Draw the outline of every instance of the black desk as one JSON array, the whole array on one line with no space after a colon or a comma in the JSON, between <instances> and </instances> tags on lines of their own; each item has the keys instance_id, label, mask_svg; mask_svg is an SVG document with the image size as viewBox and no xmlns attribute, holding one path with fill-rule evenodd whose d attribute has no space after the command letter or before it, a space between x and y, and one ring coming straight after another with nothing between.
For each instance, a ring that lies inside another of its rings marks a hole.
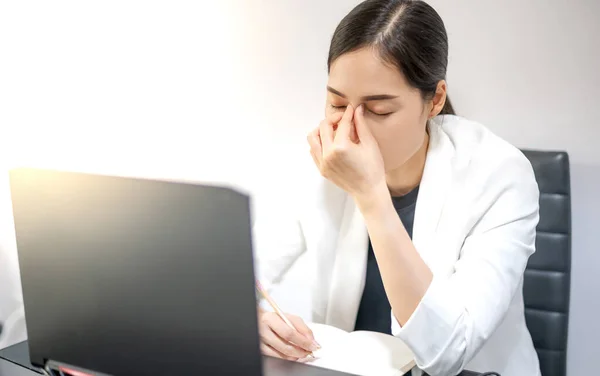
<instances>
[{"instance_id":1,"label":"black desk","mask_svg":"<svg viewBox=\"0 0 600 376\"><path fill-rule=\"evenodd\" d=\"M353 376L349 374L320 368L299 363L263 356L263 376ZM0 351L0 376L40 376L40 373L36 372L32 369L28 369L26 365L29 365L29 355L26 341L20 343ZM476 376L480 374L468 371L464 371L458 376Z\"/></svg>"},{"instance_id":2,"label":"black desk","mask_svg":"<svg viewBox=\"0 0 600 376\"><path fill-rule=\"evenodd\" d=\"M263 367L264 369L263 376L352 376L348 374L324 369L316 367L269 357L263 356ZM24 365L29 363L28 347L25 341L20 343L0 351L0 376L39 376L41 375Z\"/></svg>"},{"instance_id":3,"label":"black desk","mask_svg":"<svg viewBox=\"0 0 600 376\"><path fill-rule=\"evenodd\" d=\"M0 357L0 376L39 376L39 374L10 362Z\"/></svg>"}]
</instances>

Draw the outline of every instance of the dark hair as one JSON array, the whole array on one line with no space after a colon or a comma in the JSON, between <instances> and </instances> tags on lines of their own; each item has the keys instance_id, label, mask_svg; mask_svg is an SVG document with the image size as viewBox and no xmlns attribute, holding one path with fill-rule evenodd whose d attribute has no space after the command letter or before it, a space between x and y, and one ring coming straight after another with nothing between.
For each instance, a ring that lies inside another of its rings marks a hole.
<instances>
[{"instance_id":1,"label":"dark hair","mask_svg":"<svg viewBox=\"0 0 600 376\"><path fill-rule=\"evenodd\" d=\"M366 0L354 8L338 25L331 40L327 64L329 73L332 63L343 54L369 46L373 47L384 61L393 65L400 69L410 85L418 89L426 100L433 98L439 81L445 79L448 60L448 43L446 30L443 21L435 10L424 1L416 0ZM455 114L448 96L441 114Z\"/></svg>"}]
</instances>

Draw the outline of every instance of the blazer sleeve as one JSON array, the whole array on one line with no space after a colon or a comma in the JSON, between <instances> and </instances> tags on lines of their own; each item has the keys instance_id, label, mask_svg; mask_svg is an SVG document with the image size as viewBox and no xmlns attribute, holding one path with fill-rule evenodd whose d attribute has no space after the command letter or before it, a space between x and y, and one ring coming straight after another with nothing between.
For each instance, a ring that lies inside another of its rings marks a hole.
<instances>
[{"instance_id":1,"label":"blazer sleeve","mask_svg":"<svg viewBox=\"0 0 600 376\"><path fill-rule=\"evenodd\" d=\"M286 208L269 210L265 210L262 214L257 216L253 229L255 274L266 290L270 291L280 282L296 261L306 250L305 239L296 210L287 204Z\"/></svg>"},{"instance_id":2,"label":"blazer sleeve","mask_svg":"<svg viewBox=\"0 0 600 376\"><path fill-rule=\"evenodd\" d=\"M15 240L9 238L13 236L3 236L0 240L0 341L0 349L26 339L26 335L23 305L16 253L14 246L8 244ZM6 231L1 234L14 234L14 231ZM6 223L0 223L4 228Z\"/></svg>"},{"instance_id":3,"label":"blazer sleeve","mask_svg":"<svg viewBox=\"0 0 600 376\"><path fill-rule=\"evenodd\" d=\"M485 179L477 181L480 185L474 188L480 193L474 199L478 205L485 203L482 213L465 239L453 274L449 276L435 276L424 296L408 321L401 327L392 313L392 333L404 341L413 351L418 367L433 376L458 374L475 355L503 320L516 291L520 287L528 259L535 249L536 228L539 218L539 190L530 162L520 153L492 166L487 166Z\"/></svg>"},{"instance_id":4,"label":"blazer sleeve","mask_svg":"<svg viewBox=\"0 0 600 376\"><path fill-rule=\"evenodd\" d=\"M8 175L3 168L0 175L0 324L3 328L0 332L0 349L9 346L26 339L26 330L20 279L19 265L15 241L14 224L12 216L12 207L10 197L10 191L8 181Z\"/></svg>"}]
</instances>

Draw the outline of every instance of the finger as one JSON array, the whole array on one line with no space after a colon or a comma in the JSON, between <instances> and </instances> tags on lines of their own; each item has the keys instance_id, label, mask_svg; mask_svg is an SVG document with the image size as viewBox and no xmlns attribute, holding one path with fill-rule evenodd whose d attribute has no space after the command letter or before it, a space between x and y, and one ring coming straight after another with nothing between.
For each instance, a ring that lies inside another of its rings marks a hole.
<instances>
[{"instance_id":1,"label":"finger","mask_svg":"<svg viewBox=\"0 0 600 376\"><path fill-rule=\"evenodd\" d=\"M268 356L294 361L298 360L300 358L291 357L284 354L276 350L270 346L264 343L261 343L260 347L261 349L261 353Z\"/></svg>"},{"instance_id":2,"label":"finger","mask_svg":"<svg viewBox=\"0 0 600 376\"><path fill-rule=\"evenodd\" d=\"M364 105L361 105L356 108L354 119L354 122L356 133L358 137L358 141L362 142L366 142L371 141L373 137L368 127L364 117Z\"/></svg>"},{"instance_id":3,"label":"finger","mask_svg":"<svg viewBox=\"0 0 600 376\"><path fill-rule=\"evenodd\" d=\"M332 114L327 115L326 119L331 123L338 123L342 118L346 111L337 111L335 112L330 113Z\"/></svg>"},{"instance_id":4,"label":"finger","mask_svg":"<svg viewBox=\"0 0 600 376\"><path fill-rule=\"evenodd\" d=\"M337 129L338 124L341 120L345 112L343 112L337 111L327 116L326 119L332 126L333 130L336 131Z\"/></svg>"},{"instance_id":5,"label":"finger","mask_svg":"<svg viewBox=\"0 0 600 376\"><path fill-rule=\"evenodd\" d=\"M293 343L282 338L275 330L265 331L261 334L261 341L271 347L278 352L286 356L296 358L303 358L309 355L311 353L305 350Z\"/></svg>"},{"instance_id":6,"label":"finger","mask_svg":"<svg viewBox=\"0 0 600 376\"><path fill-rule=\"evenodd\" d=\"M333 124L328 121L329 120L325 120L320 123L319 129L321 138L321 142L322 152L326 152L329 150L334 139L334 133Z\"/></svg>"},{"instance_id":7,"label":"finger","mask_svg":"<svg viewBox=\"0 0 600 376\"><path fill-rule=\"evenodd\" d=\"M319 348L313 344L313 340L305 336L295 329L290 327L282 320L273 320L268 323L273 332L277 334L283 341L288 342L302 349L308 353L314 351ZM287 355L293 355L281 350L277 347L274 347L283 352Z\"/></svg>"},{"instance_id":8,"label":"finger","mask_svg":"<svg viewBox=\"0 0 600 376\"><path fill-rule=\"evenodd\" d=\"M322 160L322 148L320 134L320 128L318 128L308 134L307 139L310 146L310 152L316 165L320 168Z\"/></svg>"},{"instance_id":9,"label":"finger","mask_svg":"<svg viewBox=\"0 0 600 376\"><path fill-rule=\"evenodd\" d=\"M314 346L319 348L321 347L315 339L312 331L308 326L301 318L294 316L288 316L288 318L292 323L297 330L299 332L306 337L312 341Z\"/></svg>"},{"instance_id":10,"label":"finger","mask_svg":"<svg viewBox=\"0 0 600 376\"><path fill-rule=\"evenodd\" d=\"M282 338L271 328L273 321L279 321L283 322L280 318L272 315L268 315L262 320L259 327L259 331L261 342L262 343L270 347L275 351L286 357L296 358L297 359L305 357L310 353Z\"/></svg>"},{"instance_id":11,"label":"finger","mask_svg":"<svg viewBox=\"0 0 600 376\"><path fill-rule=\"evenodd\" d=\"M338 126L335 139L336 141L341 140L341 141L348 140L352 131L353 124L354 108L350 105L348 105L342 117L342 118L338 124Z\"/></svg>"},{"instance_id":12,"label":"finger","mask_svg":"<svg viewBox=\"0 0 600 376\"><path fill-rule=\"evenodd\" d=\"M316 154L312 148L310 151L310 153L312 158L314 162L318 169L320 169L321 163L319 159L316 155Z\"/></svg>"}]
</instances>

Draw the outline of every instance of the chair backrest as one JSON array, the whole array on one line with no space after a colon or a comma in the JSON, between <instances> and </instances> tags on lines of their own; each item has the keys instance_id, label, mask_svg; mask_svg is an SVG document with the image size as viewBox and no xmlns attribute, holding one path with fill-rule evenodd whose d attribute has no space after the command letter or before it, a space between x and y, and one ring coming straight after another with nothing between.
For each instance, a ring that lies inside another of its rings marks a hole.
<instances>
[{"instance_id":1,"label":"chair backrest","mask_svg":"<svg viewBox=\"0 0 600 376\"><path fill-rule=\"evenodd\" d=\"M540 193L540 219L537 228L536 251L531 257L525 271L524 282L524 297L526 321L539 357L542 376L566 376L566 364L570 285L571 257L571 209L570 186L570 168L568 154L564 152L522 150L533 166Z\"/></svg>"}]
</instances>

